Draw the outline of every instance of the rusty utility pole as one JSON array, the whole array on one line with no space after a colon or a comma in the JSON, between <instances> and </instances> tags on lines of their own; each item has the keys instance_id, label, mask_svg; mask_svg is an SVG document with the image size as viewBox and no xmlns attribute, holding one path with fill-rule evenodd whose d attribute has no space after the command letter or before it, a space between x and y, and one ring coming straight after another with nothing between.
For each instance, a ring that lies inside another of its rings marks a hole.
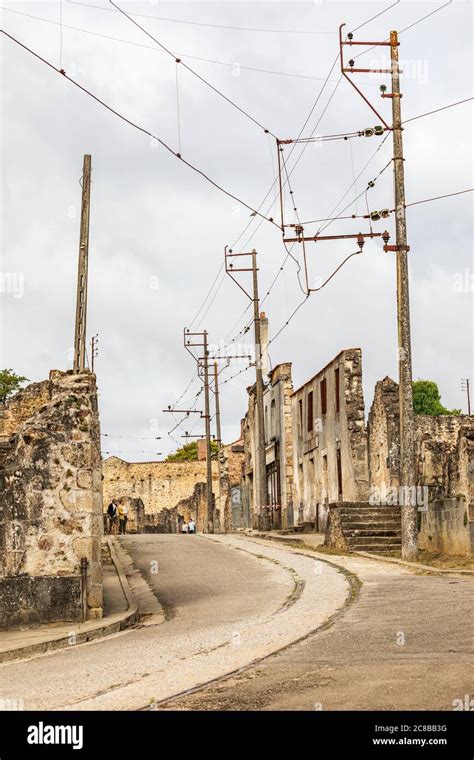
<instances>
[{"instance_id":1,"label":"rusty utility pole","mask_svg":"<svg viewBox=\"0 0 474 760\"><path fill-rule=\"evenodd\" d=\"M400 482L402 497L401 509L402 519L402 557L407 560L414 560L417 556L417 518L414 440L414 423L411 346L409 292L408 251L406 225L403 146L402 133L400 78L398 48L398 35L396 31L391 31L390 35L392 99L392 120L395 208L396 246L397 296L400 428Z\"/></svg>"},{"instance_id":2,"label":"rusty utility pole","mask_svg":"<svg viewBox=\"0 0 474 760\"><path fill-rule=\"evenodd\" d=\"M218 364L216 360L214 363L214 384L215 402L216 424L216 440L220 450L222 443L221 434L220 411L219 386L218 388Z\"/></svg>"},{"instance_id":3,"label":"rusty utility pole","mask_svg":"<svg viewBox=\"0 0 474 760\"><path fill-rule=\"evenodd\" d=\"M266 465L265 422L264 414L263 391L262 354L260 327L260 318L257 269L256 250L252 249L253 292L254 322L255 359L256 369L256 392L257 430L257 459L258 481L259 507L266 507L268 503Z\"/></svg>"},{"instance_id":4,"label":"rusty utility pole","mask_svg":"<svg viewBox=\"0 0 474 760\"><path fill-rule=\"evenodd\" d=\"M471 413L470 391L470 382L469 378L465 378L461 380L461 389L466 392L467 396L467 404L468 414L470 417Z\"/></svg>"},{"instance_id":5,"label":"rusty utility pole","mask_svg":"<svg viewBox=\"0 0 474 760\"><path fill-rule=\"evenodd\" d=\"M206 464L207 486L206 492L207 500L208 532L212 534L214 530L213 497L212 486L212 472L211 449L210 414L209 387L209 358L207 332L205 329L203 333L204 339L204 389L205 411L205 425L206 447Z\"/></svg>"},{"instance_id":6,"label":"rusty utility pole","mask_svg":"<svg viewBox=\"0 0 474 760\"><path fill-rule=\"evenodd\" d=\"M257 485L257 509L268 508L268 496L266 466L265 421L264 415L263 392L262 351L260 329L260 319L258 285L257 253L255 249L250 252L233 253L226 245L224 253L226 272L234 281L253 303L256 381L255 387L256 395L257 440L256 451L256 460L254 467L255 480ZM248 292L233 275L237 272L252 272L252 293ZM247 257L252 256L252 267L235 268L231 259L237 257Z\"/></svg>"},{"instance_id":7,"label":"rusty utility pole","mask_svg":"<svg viewBox=\"0 0 474 760\"><path fill-rule=\"evenodd\" d=\"M205 423L206 453L206 474L207 522L207 530L210 534L214 532L214 511L212 485L211 437L210 428L209 374L209 362L208 335L206 330L199 332L191 333L186 327L184 330L184 346L197 362L199 373L199 368L203 368L204 372L204 376L203 380L205 407L204 413ZM196 357L191 348L203 348L203 357ZM198 338L202 340L197 341Z\"/></svg>"},{"instance_id":8,"label":"rusty utility pole","mask_svg":"<svg viewBox=\"0 0 474 760\"><path fill-rule=\"evenodd\" d=\"M83 371L85 367L86 339L87 304L88 255L89 239L90 199L91 164L91 155L85 154L83 162L82 189L82 200L79 255L78 260L78 271L75 327L73 372Z\"/></svg>"},{"instance_id":9,"label":"rusty utility pole","mask_svg":"<svg viewBox=\"0 0 474 760\"><path fill-rule=\"evenodd\" d=\"M98 354L98 334L95 334L91 339L91 372L94 373L95 365L95 358L97 358Z\"/></svg>"},{"instance_id":10,"label":"rusty utility pole","mask_svg":"<svg viewBox=\"0 0 474 760\"><path fill-rule=\"evenodd\" d=\"M222 445L221 430L220 407L220 403L218 379L218 364L216 360L214 363L214 392L215 404L216 426L216 440L218 449L217 453L218 469L218 492L220 515L220 528L221 532L225 532L224 510L222 509L221 500L221 496L222 492L221 485L222 472L220 454Z\"/></svg>"},{"instance_id":11,"label":"rusty utility pole","mask_svg":"<svg viewBox=\"0 0 474 760\"><path fill-rule=\"evenodd\" d=\"M372 134L382 135L385 130L391 130L393 135L393 150L396 245L388 245L389 236L387 232L382 233L385 251L396 252L399 385L400 428L400 456L399 479L400 483L402 527L402 557L411 561L417 557L417 517L414 442L414 424L409 297L408 253L406 221L401 105L398 32L391 31L389 40L378 41L354 40L354 33L349 33L344 40L341 32L345 24L341 24L339 30L341 72L380 120L381 124L367 131ZM388 125L383 117L352 80L355 73L367 73L390 74L392 91L388 94L386 85L381 85L381 98L390 98L392 102L392 127ZM356 45L365 47L390 46L391 65L390 69L359 68L353 59L349 61L347 67L344 62L343 47ZM386 216L382 213L378 218ZM368 218L374 218L369 213Z\"/></svg>"}]
</instances>

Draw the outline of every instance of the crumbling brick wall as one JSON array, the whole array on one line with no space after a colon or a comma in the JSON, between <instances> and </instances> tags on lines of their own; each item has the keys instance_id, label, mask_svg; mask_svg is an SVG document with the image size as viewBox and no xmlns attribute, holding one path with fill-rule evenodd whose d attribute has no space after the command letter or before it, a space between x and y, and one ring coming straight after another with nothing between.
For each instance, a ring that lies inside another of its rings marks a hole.
<instances>
[{"instance_id":1,"label":"crumbling brick wall","mask_svg":"<svg viewBox=\"0 0 474 760\"><path fill-rule=\"evenodd\" d=\"M6 405L3 421L8 420L7 431L11 433L3 459L3 487L0 494L0 510L3 514L1 545L3 558L2 571L6 586L17 586L19 591L28 585L28 593L18 593L15 608L11 594L8 608L2 609L4 625L20 622L40 622L53 619L82 619L82 601L77 596L81 575L81 559L87 559L86 603L89 617L101 617L103 605L100 548L102 533L102 479L99 422L95 376L87 372L73 374L53 370L48 380L22 390ZM77 603L72 610L67 590L72 588ZM34 594L35 585L43 591Z\"/></svg>"}]
</instances>

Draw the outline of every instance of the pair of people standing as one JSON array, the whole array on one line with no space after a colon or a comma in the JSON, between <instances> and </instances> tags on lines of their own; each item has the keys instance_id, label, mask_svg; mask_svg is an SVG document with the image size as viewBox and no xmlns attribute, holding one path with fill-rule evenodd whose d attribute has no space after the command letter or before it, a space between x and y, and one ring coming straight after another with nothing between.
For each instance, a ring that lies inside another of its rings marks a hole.
<instances>
[{"instance_id":1,"label":"pair of people standing","mask_svg":"<svg viewBox=\"0 0 474 760\"><path fill-rule=\"evenodd\" d=\"M126 527L128 519L128 507L124 504L117 505L115 500L113 500L109 505L107 512L109 520L109 534L117 534L117 523L118 525L118 530L119 534L126 535Z\"/></svg>"},{"instance_id":2,"label":"pair of people standing","mask_svg":"<svg viewBox=\"0 0 474 760\"><path fill-rule=\"evenodd\" d=\"M181 531L182 533L186 533L195 534L196 532L196 526L194 520L191 519L189 522L183 522L182 526L181 527Z\"/></svg>"}]
</instances>

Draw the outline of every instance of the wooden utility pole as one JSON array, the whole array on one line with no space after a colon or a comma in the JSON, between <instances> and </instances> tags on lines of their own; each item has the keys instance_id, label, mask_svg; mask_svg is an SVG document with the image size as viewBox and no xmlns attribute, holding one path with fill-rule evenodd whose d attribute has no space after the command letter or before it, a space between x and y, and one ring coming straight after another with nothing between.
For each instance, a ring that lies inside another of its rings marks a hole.
<instances>
[{"instance_id":1,"label":"wooden utility pole","mask_svg":"<svg viewBox=\"0 0 474 760\"><path fill-rule=\"evenodd\" d=\"M212 472L211 449L210 414L209 387L209 368L208 345L207 332L205 329L203 333L204 345L204 355L203 359L204 367L204 386L205 408L205 425L206 447L206 466L207 486L206 490L207 502L207 520L209 533L214 533L213 495L212 488Z\"/></svg>"},{"instance_id":2,"label":"wooden utility pole","mask_svg":"<svg viewBox=\"0 0 474 760\"><path fill-rule=\"evenodd\" d=\"M258 479L257 483L258 491L258 506L261 508L268 506L266 463L265 426L263 392L262 353L260 327L260 319L256 251L252 249L253 294L254 320L255 361L256 371L256 401L257 423L257 441L256 452Z\"/></svg>"},{"instance_id":3,"label":"wooden utility pole","mask_svg":"<svg viewBox=\"0 0 474 760\"><path fill-rule=\"evenodd\" d=\"M89 237L90 199L91 155L84 155L82 182L82 198L80 240L78 263L77 291L74 348L74 358L73 367L75 373L85 370L87 303L88 257Z\"/></svg>"},{"instance_id":4,"label":"wooden utility pole","mask_svg":"<svg viewBox=\"0 0 474 760\"><path fill-rule=\"evenodd\" d=\"M396 239L397 299L399 382L400 434L400 482L402 530L402 557L407 560L414 560L417 556L417 518L414 437L414 424L409 296L408 253L406 225L403 146L402 133L400 79L397 31L392 31L390 35L392 98L392 119Z\"/></svg>"}]
</instances>

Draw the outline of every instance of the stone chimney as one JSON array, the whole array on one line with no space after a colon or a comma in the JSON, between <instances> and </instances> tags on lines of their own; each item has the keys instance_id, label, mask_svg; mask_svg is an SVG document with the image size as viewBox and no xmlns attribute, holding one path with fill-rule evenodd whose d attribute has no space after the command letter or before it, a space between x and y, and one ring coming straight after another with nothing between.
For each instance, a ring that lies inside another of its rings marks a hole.
<instances>
[{"instance_id":1,"label":"stone chimney","mask_svg":"<svg viewBox=\"0 0 474 760\"><path fill-rule=\"evenodd\" d=\"M204 438L199 438L197 441L197 453L198 461L205 461L206 459L206 439Z\"/></svg>"},{"instance_id":2,"label":"stone chimney","mask_svg":"<svg viewBox=\"0 0 474 760\"><path fill-rule=\"evenodd\" d=\"M262 367L262 373L264 378L266 377L269 371L268 347L269 341L269 322L265 312L260 312L260 333L261 345Z\"/></svg>"}]
</instances>

